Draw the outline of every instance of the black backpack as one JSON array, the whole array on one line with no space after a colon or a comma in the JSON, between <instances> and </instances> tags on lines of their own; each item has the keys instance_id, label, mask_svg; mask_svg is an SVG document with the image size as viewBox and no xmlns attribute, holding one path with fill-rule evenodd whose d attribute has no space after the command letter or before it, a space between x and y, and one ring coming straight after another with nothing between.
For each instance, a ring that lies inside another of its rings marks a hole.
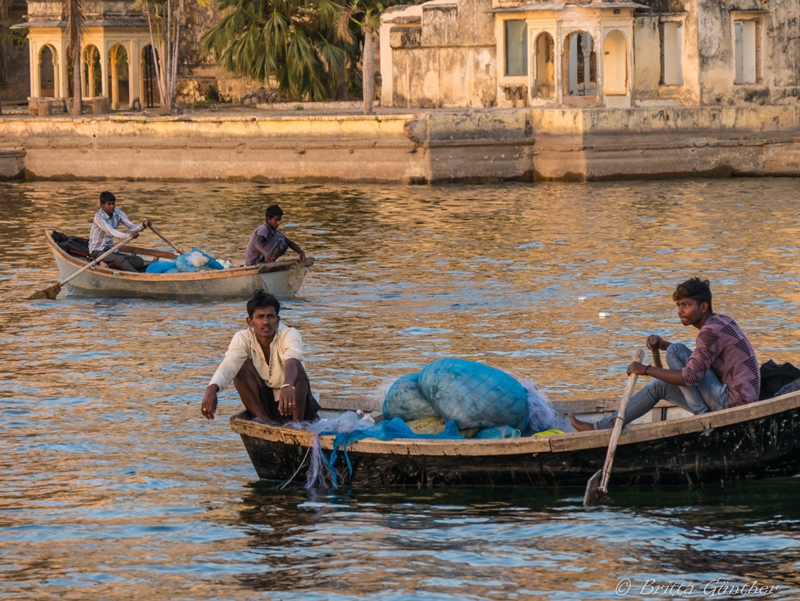
<instances>
[{"instance_id":1,"label":"black backpack","mask_svg":"<svg viewBox=\"0 0 800 601\"><path fill-rule=\"evenodd\" d=\"M82 258L89 258L89 244L88 239L75 236L68 236L54 230L52 233L52 238L60 248L71 255Z\"/></svg>"}]
</instances>

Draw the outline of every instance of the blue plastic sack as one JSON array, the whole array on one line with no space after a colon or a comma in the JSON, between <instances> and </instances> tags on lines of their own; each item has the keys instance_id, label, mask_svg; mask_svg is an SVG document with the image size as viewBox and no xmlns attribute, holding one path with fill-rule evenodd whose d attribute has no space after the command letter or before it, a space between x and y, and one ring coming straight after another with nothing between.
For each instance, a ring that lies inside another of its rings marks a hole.
<instances>
[{"instance_id":1,"label":"blue plastic sack","mask_svg":"<svg viewBox=\"0 0 800 601\"><path fill-rule=\"evenodd\" d=\"M383 420L390 420L396 417L407 422L438 416L419 388L419 374L408 374L397 379L386 394L382 407Z\"/></svg>"},{"instance_id":2,"label":"blue plastic sack","mask_svg":"<svg viewBox=\"0 0 800 601\"><path fill-rule=\"evenodd\" d=\"M175 261L164 261L160 260L152 263L148 265L146 269L146 273L166 273L173 272L177 271L177 269Z\"/></svg>"},{"instance_id":3,"label":"blue plastic sack","mask_svg":"<svg viewBox=\"0 0 800 601\"><path fill-rule=\"evenodd\" d=\"M438 416L445 421L454 420L460 429L500 427L507 425L520 431L525 430L528 420L528 406L526 390L517 380L504 372L486 365L469 361L446 358L432 363L423 369L419 378L419 386Z\"/></svg>"},{"instance_id":4,"label":"blue plastic sack","mask_svg":"<svg viewBox=\"0 0 800 601\"><path fill-rule=\"evenodd\" d=\"M182 272L194 272L212 269L223 269L222 265L212 257L206 253L194 247L190 252L179 255L175 261L177 271Z\"/></svg>"}]
</instances>

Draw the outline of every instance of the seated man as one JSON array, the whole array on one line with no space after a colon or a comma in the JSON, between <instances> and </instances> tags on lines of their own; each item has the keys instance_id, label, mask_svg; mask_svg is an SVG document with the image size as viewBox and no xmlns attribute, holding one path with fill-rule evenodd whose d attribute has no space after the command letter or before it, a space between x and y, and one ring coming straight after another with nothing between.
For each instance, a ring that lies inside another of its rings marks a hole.
<instances>
[{"instance_id":1,"label":"seated man","mask_svg":"<svg viewBox=\"0 0 800 601\"><path fill-rule=\"evenodd\" d=\"M266 221L257 227L252 234L247 246L245 256L245 265L250 266L265 263L274 262L290 248L299 254L299 262L305 262L305 252L294 242L284 236L278 229L282 220L283 210L277 205L269 205L266 210Z\"/></svg>"},{"instance_id":2,"label":"seated man","mask_svg":"<svg viewBox=\"0 0 800 601\"><path fill-rule=\"evenodd\" d=\"M233 383L244 405L257 421L266 422L311 421L316 419L319 406L311 392L309 380L303 365L302 340L299 331L280 323L280 304L277 298L260 289L247 304L249 329L240 330L234 335L223 360L214 374L202 400L201 412L209 421L214 419L218 401L217 393Z\"/></svg>"},{"instance_id":3,"label":"seated man","mask_svg":"<svg viewBox=\"0 0 800 601\"><path fill-rule=\"evenodd\" d=\"M134 225L121 210L116 209L116 198L111 192L105 191L100 194L100 208L94 217L89 238L90 259L95 259L114 246L114 238L125 238L127 235L117 229L121 222L129 230L134 239L139 237L139 232L150 225L150 220L144 220L140 226ZM120 271L139 272L144 266L143 258L136 256L126 256L116 251L102 260L109 267Z\"/></svg>"},{"instance_id":4,"label":"seated man","mask_svg":"<svg viewBox=\"0 0 800 601\"><path fill-rule=\"evenodd\" d=\"M733 319L712 311L712 296L708 280L693 278L677 286L673 296L682 325L699 329L694 353L682 344L670 343L655 335L653 343L649 337L646 345L652 349L654 344L661 350L666 350L667 370L633 361L627 368L627 374L648 375L654 379L630 399L624 418L626 424L646 414L663 398L695 414L700 414L743 405L758 401L760 389L760 370L753 348L745 335ZM617 412L593 424L581 421L569 414L573 427L579 431L612 428Z\"/></svg>"}]
</instances>

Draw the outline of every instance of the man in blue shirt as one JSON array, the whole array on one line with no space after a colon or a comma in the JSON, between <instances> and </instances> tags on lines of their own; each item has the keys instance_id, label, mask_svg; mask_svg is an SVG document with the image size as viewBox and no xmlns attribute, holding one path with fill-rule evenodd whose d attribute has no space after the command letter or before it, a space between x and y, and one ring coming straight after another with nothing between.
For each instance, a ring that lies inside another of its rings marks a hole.
<instances>
[{"instance_id":1,"label":"man in blue shirt","mask_svg":"<svg viewBox=\"0 0 800 601\"><path fill-rule=\"evenodd\" d=\"M120 223L129 230L134 239L139 236L139 232L150 225L150 220L144 220L140 226L134 225L121 210L116 209L116 198L111 192L105 191L100 194L100 209L94 216L89 239L90 258L95 259L114 246L114 238L125 238L126 234L117 229ZM121 271L138 272L145 266L142 258L137 256L128 256L115 252L102 260L111 268Z\"/></svg>"}]
</instances>

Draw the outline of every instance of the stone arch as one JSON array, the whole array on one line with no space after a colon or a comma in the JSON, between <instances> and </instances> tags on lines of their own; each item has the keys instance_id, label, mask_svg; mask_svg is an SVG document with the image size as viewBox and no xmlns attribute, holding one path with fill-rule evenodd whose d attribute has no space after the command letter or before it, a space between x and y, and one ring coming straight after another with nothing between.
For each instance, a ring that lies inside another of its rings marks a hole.
<instances>
[{"instance_id":1,"label":"stone arch","mask_svg":"<svg viewBox=\"0 0 800 601\"><path fill-rule=\"evenodd\" d=\"M57 96L58 86L58 55L54 46L45 43L39 51L37 68L39 71L39 85L38 96L53 98Z\"/></svg>"},{"instance_id":2,"label":"stone arch","mask_svg":"<svg viewBox=\"0 0 800 601\"><path fill-rule=\"evenodd\" d=\"M590 33L583 31L573 31L565 39L563 54L562 73L566 74L563 78L563 91L565 96L597 96L597 61L594 41Z\"/></svg>"},{"instance_id":3,"label":"stone arch","mask_svg":"<svg viewBox=\"0 0 800 601\"><path fill-rule=\"evenodd\" d=\"M552 35L547 32L542 32L536 38L534 46L535 81L534 84L534 96L542 98L553 98L556 96L555 79L555 43Z\"/></svg>"},{"instance_id":4,"label":"stone arch","mask_svg":"<svg viewBox=\"0 0 800 601\"><path fill-rule=\"evenodd\" d=\"M153 108L161 104L156 65L160 65L160 58L157 49L154 52L152 44L148 44L141 50L140 61L140 66L141 102L143 108Z\"/></svg>"},{"instance_id":5,"label":"stone arch","mask_svg":"<svg viewBox=\"0 0 800 601\"><path fill-rule=\"evenodd\" d=\"M108 55L108 86L110 102L110 107L115 110L119 109L121 105L129 105L131 96L130 67L128 56L128 50L121 44L118 43L110 48Z\"/></svg>"},{"instance_id":6,"label":"stone arch","mask_svg":"<svg viewBox=\"0 0 800 601\"><path fill-rule=\"evenodd\" d=\"M93 97L101 95L102 87L102 75L100 53L98 47L92 44L88 44L83 51L83 65L84 69L83 80L83 88L82 93L83 97Z\"/></svg>"},{"instance_id":7,"label":"stone arch","mask_svg":"<svg viewBox=\"0 0 800 601\"><path fill-rule=\"evenodd\" d=\"M626 37L622 31L615 29L607 33L604 40L603 85L605 95L619 95L624 96L628 94L628 76L627 43Z\"/></svg>"}]
</instances>

